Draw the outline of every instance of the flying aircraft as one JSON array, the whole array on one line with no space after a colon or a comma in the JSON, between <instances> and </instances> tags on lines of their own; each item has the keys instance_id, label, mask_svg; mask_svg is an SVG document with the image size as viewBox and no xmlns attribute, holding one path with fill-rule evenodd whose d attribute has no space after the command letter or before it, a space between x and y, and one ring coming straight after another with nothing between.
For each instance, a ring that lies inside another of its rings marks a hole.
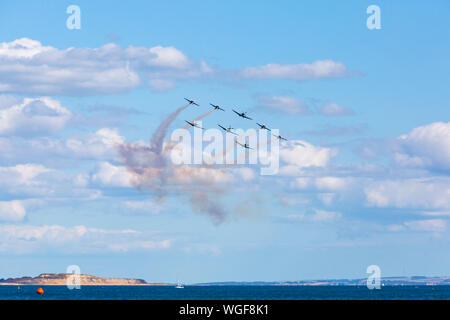
<instances>
[{"instance_id":1,"label":"flying aircraft","mask_svg":"<svg viewBox=\"0 0 450 320\"><path fill-rule=\"evenodd\" d=\"M231 110L234 112L239 116L246 119L253 120L253 119L247 116L246 113L247 112L244 112L240 113L233 109Z\"/></svg>"},{"instance_id":2,"label":"flying aircraft","mask_svg":"<svg viewBox=\"0 0 450 320\"><path fill-rule=\"evenodd\" d=\"M280 140L284 140L286 141L288 140L280 135L274 135L274 134L272 135Z\"/></svg>"},{"instance_id":3,"label":"flying aircraft","mask_svg":"<svg viewBox=\"0 0 450 320\"><path fill-rule=\"evenodd\" d=\"M260 129L265 129L269 131L271 131L271 129L267 128L266 125L257 123L258 126L260 126Z\"/></svg>"},{"instance_id":4,"label":"flying aircraft","mask_svg":"<svg viewBox=\"0 0 450 320\"><path fill-rule=\"evenodd\" d=\"M230 130L235 129L230 126L227 128L224 127L219 124L217 125L225 131L235 135L239 135L238 134Z\"/></svg>"},{"instance_id":5,"label":"flying aircraft","mask_svg":"<svg viewBox=\"0 0 450 320\"><path fill-rule=\"evenodd\" d=\"M189 104L193 104L197 106L199 106L197 103L196 104L194 100L189 100L191 99L184 98L185 100L189 102Z\"/></svg>"},{"instance_id":6,"label":"flying aircraft","mask_svg":"<svg viewBox=\"0 0 450 320\"><path fill-rule=\"evenodd\" d=\"M214 107L216 110L219 110L226 111L219 106L220 105L215 105L210 103L210 105Z\"/></svg>"},{"instance_id":7,"label":"flying aircraft","mask_svg":"<svg viewBox=\"0 0 450 320\"><path fill-rule=\"evenodd\" d=\"M236 143L245 148L250 149L254 149L250 147L246 144L247 143L242 144L237 141L235 141Z\"/></svg>"},{"instance_id":8,"label":"flying aircraft","mask_svg":"<svg viewBox=\"0 0 450 320\"><path fill-rule=\"evenodd\" d=\"M191 126L196 127L200 129L205 129L201 127L196 123L194 122L190 122L186 120L184 121L189 124Z\"/></svg>"}]
</instances>

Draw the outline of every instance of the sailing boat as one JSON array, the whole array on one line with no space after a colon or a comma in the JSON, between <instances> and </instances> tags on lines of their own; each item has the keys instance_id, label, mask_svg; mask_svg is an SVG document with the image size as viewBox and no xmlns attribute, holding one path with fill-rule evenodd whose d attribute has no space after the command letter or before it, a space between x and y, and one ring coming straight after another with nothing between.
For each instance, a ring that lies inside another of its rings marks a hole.
<instances>
[{"instance_id":1,"label":"sailing boat","mask_svg":"<svg viewBox=\"0 0 450 320\"><path fill-rule=\"evenodd\" d=\"M184 287L179 280L178 282L177 280L177 286L176 284L175 288L180 289L184 288Z\"/></svg>"}]
</instances>

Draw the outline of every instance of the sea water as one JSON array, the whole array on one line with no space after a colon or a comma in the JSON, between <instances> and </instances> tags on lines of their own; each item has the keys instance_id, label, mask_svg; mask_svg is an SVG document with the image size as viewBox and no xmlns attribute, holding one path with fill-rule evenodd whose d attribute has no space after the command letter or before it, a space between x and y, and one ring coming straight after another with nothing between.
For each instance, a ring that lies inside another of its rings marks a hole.
<instances>
[{"instance_id":1,"label":"sea water","mask_svg":"<svg viewBox=\"0 0 450 320\"><path fill-rule=\"evenodd\" d=\"M183 289L177 289L173 286L83 286L79 289L69 289L65 286L35 286L31 285L12 286L0 285L0 300L114 300L119 299L124 300L208 300L212 299L223 300L341 300L345 299L356 300L438 300L450 300L450 286L384 286L378 290L370 290L364 286L319 286L315 287L309 286L193 286L186 285ZM44 295L38 295L36 291L40 287L44 289Z\"/></svg>"}]
</instances>

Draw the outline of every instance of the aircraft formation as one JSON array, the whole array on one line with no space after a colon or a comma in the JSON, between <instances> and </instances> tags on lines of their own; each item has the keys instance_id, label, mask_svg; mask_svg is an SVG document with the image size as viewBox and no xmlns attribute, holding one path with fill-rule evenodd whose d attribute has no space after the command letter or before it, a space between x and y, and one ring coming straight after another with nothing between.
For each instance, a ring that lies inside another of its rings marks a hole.
<instances>
[{"instance_id":1,"label":"aircraft formation","mask_svg":"<svg viewBox=\"0 0 450 320\"><path fill-rule=\"evenodd\" d=\"M223 125L218 124L219 127L226 132L237 136L239 135L231 130L235 129L230 126L228 127L221 126ZM239 112L233 109L232 110L233 112L240 117L249 120L254 120L248 116L246 112ZM185 120L185 121L189 126L196 127L201 129L205 129L201 127L194 121L189 121ZM271 131L270 127L269 129L265 124L256 123L260 128L258 129L263 130ZM210 103L210 104L215 110L226 111L221 106ZM235 141L235 143L247 149L253 149L247 144L246 143L242 144L237 141ZM192 105L201 106L195 102L195 100L184 98L185 100L189 102L189 105ZM284 140L287 141L287 139L280 135L271 134L275 137L280 140Z\"/></svg>"}]
</instances>

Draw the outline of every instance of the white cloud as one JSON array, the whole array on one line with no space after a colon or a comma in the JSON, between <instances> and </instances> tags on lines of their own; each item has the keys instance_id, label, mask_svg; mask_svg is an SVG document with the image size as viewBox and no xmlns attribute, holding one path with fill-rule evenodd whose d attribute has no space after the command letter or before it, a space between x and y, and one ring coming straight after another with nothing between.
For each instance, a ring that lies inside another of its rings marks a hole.
<instances>
[{"instance_id":1,"label":"white cloud","mask_svg":"<svg viewBox=\"0 0 450 320\"><path fill-rule=\"evenodd\" d=\"M400 145L401 151L395 154L395 158L396 162L403 166L422 167L437 170L450 170L450 122L436 122L428 125L415 128L408 134L400 136L398 139Z\"/></svg>"},{"instance_id":2,"label":"white cloud","mask_svg":"<svg viewBox=\"0 0 450 320\"><path fill-rule=\"evenodd\" d=\"M346 178L327 176L329 177L320 177L315 179L315 184L318 189L323 190L337 191L345 188L349 185L350 181L350 178Z\"/></svg>"},{"instance_id":3,"label":"white cloud","mask_svg":"<svg viewBox=\"0 0 450 320\"><path fill-rule=\"evenodd\" d=\"M168 239L160 241L148 240L130 242L118 243L111 244L108 246L110 250L118 252L126 252L134 250L149 250L166 249L170 248L172 244L172 240Z\"/></svg>"},{"instance_id":4,"label":"white cloud","mask_svg":"<svg viewBox=\"0 0 450 320\"><path fill-rule=\"evenodd\" d=\"M435 178L433 179L418 179L388 180L370 183L365 189L366 197L369 205L379 207L415 208L430 209L446 209L450 208L450 178Z\"/></svg>"},{"instance_id":5,"label":"white cloud","mask_svg":"<svg viewBox=\"0 0 450 320\"><path fill-rule=\"evenodd\" d=\"M3 151L0 155L0 159L7 159L10 161L19 161L23 162L38 159L43 162L60 158L78 160L78 159L111 161L118 160L117 146L124 142L124 137L120 135L118 129L107 128L103 128L94 132L90 132L82 134L72 134L65 138L41 137L31 138L27 139L18 137L10 138L0 138L0 147Z\"/></svg>"},{"instance_id":6,"label":"white cloud","mask_svg":"<svg viewBox=\"0 0 450 320\"><path fill-rule=\"evenodd\" d=\"M17 254L41 251L55 250L63 252L97 253L106 251L119 252L126 252L132 250L146 250L167 249L171 247L172 239L161 239L154 234L148 233L143 233L130 229L111 230L95 228L90 228L82 225L73 227L67 227L59 225L46 225L42 226L24 225L0 225L0 252L11 252Z\"/></svg>"},{"instance_id":7,"label":"white cloud","mask_svg":"<svg viewBox=\"0 0 450 320\"><path fill-rule=\"evenodd\" d=\"M295 98L283 96L274 96L272 97L260 97L258 100L258 106L270 110L280 111L288 114L295 115L301 115L310 114L311 112L306 104L302 102Z\"/></svg>"},{"instance_id":8,"label":"white cloud","mask_svg":"<svg viewBox=\"0 0 450 320\"><path fill-rule=\"evenodd\" d=\"M341 106L336 103L325 103L319 110L320 113L324 115L330 116L347 115L351 115L354 113L352 109Z\"/></svg>"},{"instance_id":9,"label":"white cloud","mask_svg":"<svg viewBox=\"0 0 450 320\"><path fill-rule=\"evenodd\" d=\"M317 196L320 201L326 205L329 206L333 203L334 200L336 195L333 193L320 193L322 194L318 194Z\"/></svg>"},{"instance_id":10,"label":"white cloud","mask_svg":"<svg viewBox=\"0 0 450 320\"><path fill-rule=\"evenodd\" d=\"M291 184L292 188L303 189L301 190L306 189L310 187L312 178L307 177L297 177Z\"/></svg>"},{"instance_id":11,"label":"white cloud","mask_svg":"<svg viewBox=\"0 0 450 320\"><path fill-rule=\"evenodd\" d=\"M260 79L278 79L303 80L345 77L351 75L351 73L343 63L330 60L319 60L321 61L316 61L311 64L292 64L288 65L274 64L269 64L262 66L244 68L240 73L240 76L245 78Z\"/></svg>"},{"instance_id":12,"label":"white cloud","mask_svg":"<svg viewBox=\"0 0 450 320\"><path fill-rule=\"evenodd\" d=\"M337 212L321 210L316 210L314 215L311 218L313 221L322 222L330 221L338 219L342 217L342 214Z\"/></svg>"},{"instance_id":13,"label":"white cloud","mask_svg":"<svg viewBox=\"0 0 450 320\"><path fill-rule=\"evenodd\" d=\"M33 179L43 173L51 171L49 169L41 165L35 164L19 164L14 166L8 167L0 167L0 185L5 185L5 186L14 184L19 185L35 185L39 183Z\"/></svg>"},{"instance_id":14,"label":"white cloud","mask_svg":"<svg viewBox=\"0 0 450 320\"><path fill-rule=\"evenodd\" d=\"M205 62L196 63L187 58L182 52L173 47L156 46L151 48L130 46L124 50L114 43L107 44L98 48L74 48L60 49L49 46L44 46L38 41L26 38L22 38L11 42L0 43L0 92L11 92L60 95L97 94L107 94L118 93L131 90L141 85L140 73L149 81L149 85L161 91L164 80L166 89L173 87L167 85L170 81L196 77L212 72Z\"/></svg>"},{"instance_id":15,"label":"white cloud","mask_svg":"<svg viewBox=\"0 0 450 320\"><path fill-rule=\"evenodd\" d=\"M120 135L117 129L103 128L95 132L86 134L81 136L73 136L66 139L62 144L58 142L61 155L68 154L73 157L78 158L105 159L113 159L117 157L116 147L124 142L124 137Z\"/></svg>"},{"instance_id":16,"label":"white cloud","mask_svg":"<svg viewBox=\"0 0 450 320\"><path fill-rule=\"evenodd\" d=\"M0 135L31 135L52 133L63 129L72 116L72 113L67 109L61 106L60 102L47 97L42 97L38 98L25 98L22 102L7 106L9 107L0 108Z\"/></svg>"},{"instance_id":17,"label":"white cloud","mask_svg":"<svg viewBox=\"0 0 450 320\"><path fill-rule=\"evenodd\" d=\"M40 42L38 41L26 38L21 38L23 39L18 39L11 42L4 42L0 43L0 57L17 58L31 58L36 55L40 53L48 51L53 49L50 47L46 47L42 46Z\"/></svg>"},{"instance_id":18,"label":"white cloud","mask_svg":"<svg viewBox=\"0 0 450 320\"><path fill-rule=\"evenodd\" d=\"M293 214L286 216L287 221L288 220L295 221L316 222L330 222L341 218L342 214L338 212L319 210L315 209L313 214L306 214L302 213L298 214Z\"/></svg>"},{"instance_id":19,"label":"white cloud","mask_svg":"<svg viewBox=\"0 0 450 320\"><path fill-rule=\"evenodd\" d=\"M48 187L47 179L43 175L48 173L52 173L52 170L37 164L18 164L18 165L6 167L0 167L0 191L7 194L23 195L28 194L41 195L51 193L51 191Z\"/></svg>"},{"instance_id":20,"label":"white cloud","mask_svg":"<svg viewBox=\"0 0 450 320\"><path fill-rule=\"evenodd\" d=\"M280 168L280 174L289 175L296 175L301 174L301 169L309 167L323 167L327 166L330 160L335 155L335 151L329 148L317 147L303 141L297 140L289 140L291 141L283 142L280 146L280 158L286 165Z\"/></svg>"},{"instance_id":21,"label":"white cloud","mask_svg":"<svg viewBox=\"0 0 450 320\"><path fill-rule=\"evenodd\" d=\"M19 98L14 96L15 95L0 94L0 110L9 108L14 105L20 103L20 99Z\"/></svg>"},{"instance_id":22,"label":"white cloud","mask_svg":"<svg viewBox=\"0 0 450 320\"><path fill-rule=\"evenodd\" d=\"M253 169L242 167L244 168L238 168L233 170L233 172L243 180L246 181L250 181L254 179L255 179L256 175L254 170Z\"/></svg>"},{"instance_id":23,"label":"white cloud","mask_svg":"<svg viewBox=\"0 0 450 320\"><path fill-rule=\"evenodd\" d=\"M425 211L421 212L422 215L429 216L450 216L450 211L443 211L438 210L434 211Z\"/></svg>"},{"instance_id":24,"label":"white cloud","mask_svg":"<svg viewBox=\"0 0 450 320\"><path fill-rule=\"evenodd\" d=\"M26 214L26 210L21 201L15 200L11 200L13 201L0 201L0 221L8 221L15 222L22 221L24 218Z\"/></svg>"},{"instance_id":25,"label":"white cloud","mask_svg":"<svg viewBox=\"0 0 450 320\"><path fill-rule=\"evenodd\" d=\"M125 166L115 166L107 162L101 162L97 171L93 174L92 179L93 182L99 183L105 186L118 187L131 187L130 176Z\"/></svg>"},{"instance_id":26,"label":"white cloud","mask_svg":"<svg viewBox=\"0 0 450 320\"><path fill-rule=\"evenodd\" d=\"M172 174L169 180L173 183L191 184L200 183L204 184L219 183L224 183L233 181L233 177L232 173L227 171L223 169L209 168L201 167L180 166L173 168Z\"/></svg>"},{"instance_id":27,"label":"white cloud","mask_svg":"<svg viewBox=\"0 0 450 320\"><path fill-rule=\"evenodd\" d=\"M137 211L139 212L158 213L162 210L162 206L159 204L153 201L149 200L146 200L142 201L127 201L123 204L127 210Z\"/></svg>"},{"instance_id":28,"label":"white cloud","mask_svg":"<svg viewBox=\"0 0 450 320\"><path fill-rule=\"evenodd\" d=\"M422 231L438 233L446 230L446 223L444 220L440 219L430 219L428 220L421 220L409 221L404 223L406 226L412 230L417 231Z\"/></svg>"}]
</instances>

